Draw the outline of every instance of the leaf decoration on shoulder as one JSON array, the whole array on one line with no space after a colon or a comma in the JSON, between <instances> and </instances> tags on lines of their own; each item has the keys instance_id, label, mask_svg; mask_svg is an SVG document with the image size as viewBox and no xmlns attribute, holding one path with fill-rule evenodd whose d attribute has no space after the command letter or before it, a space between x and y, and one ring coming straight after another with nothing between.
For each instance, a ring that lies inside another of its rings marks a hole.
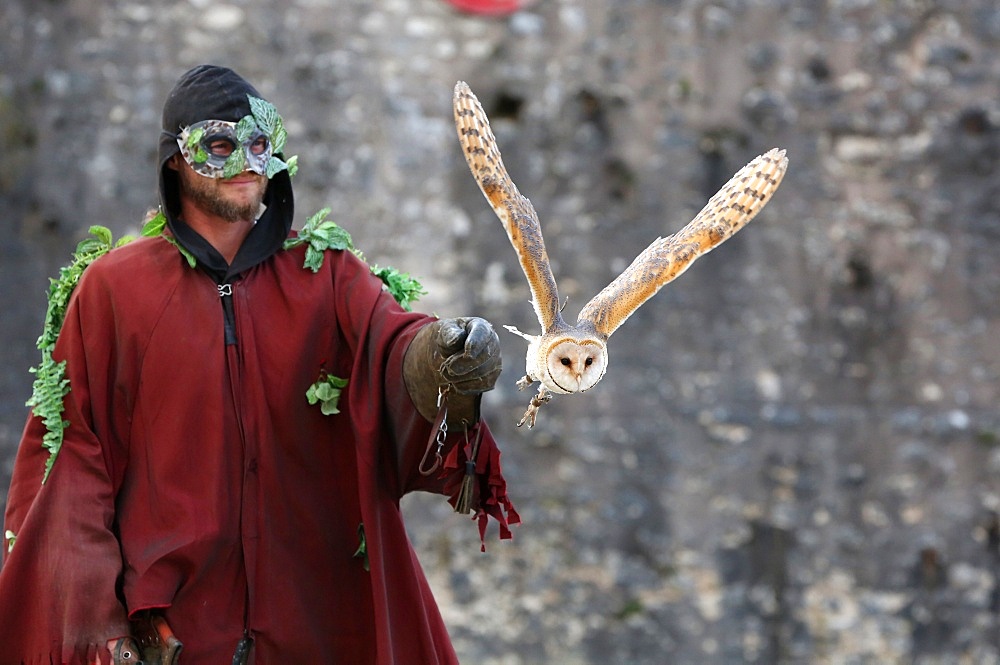
<instances>
[{"instance_id":1,"label":"leaf decoration on shoulder","mask_svg":"<svg viewBox=\"0 0 1000 665\"><path fill-rule=\"evenodd\" d=\"M326 250L345 250L350 251L363 261L367 263L364 253L354 247L350 233L331 220L327 219L331 209L327 206L309 218L297 236L286 239L283 248L287 250L306 244L304 267L317 273L321 268ZM410 311L413 302L426 293L420 282L408 274L391 267L380 267L376 265L368 265L373 274L380 278L388 291L405 310Z\"/></svg>"},{"instance_id":2,"label":"leaf decoration on shoulder","mask_svg":"<svg viewBox=\"0 0 1000 665\"><path fill-rule=\"evenodd\" d=\"M407 273L403 273L392 267L380 267L372 264L371 271L382 280L389 292L405 310L412 311L412 303L427 293L420 282Z\"/></svg>"},{"instance_id":3,"label":"leaf decoration on shoulder","mask_svg":"<svg viewBox=\"0 0 1000 665\"><path fill-rule=\"evenodd\" d=\"M194 269L197 265L197 261L193 254L183 247L172 235L167 232L167 220L165 215L162 210L157 210L155 214L149 217L141 229L140 234L143 237L154 237L161 236L175 247L185 259L189 266Z\"/></svg>"},{"instance_id":4,"label":"leaf decoration on shoulder","mask_svg":"<svg viewBox=\"0 0 1000 665\"><path fill-rule=\"evenodd\" d=\"M309 218L297 236L285 239L283 247L287 250L306 244L304 267L317 273L323 264L324 254L327 250L348 250L353 249L352 239L348 232L327 217L331 209L328 207L321 210Z\"/></svg>"}]
</instances>

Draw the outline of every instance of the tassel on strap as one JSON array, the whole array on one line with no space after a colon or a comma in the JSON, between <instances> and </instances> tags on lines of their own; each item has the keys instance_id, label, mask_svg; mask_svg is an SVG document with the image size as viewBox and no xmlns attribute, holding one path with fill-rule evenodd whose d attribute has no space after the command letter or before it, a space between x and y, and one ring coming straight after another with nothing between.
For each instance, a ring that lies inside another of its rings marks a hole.
<instances>
[{"instance_id":1,"label":"tassel on strap","mask_svg":"<svg viewBox=\"0 0 1000 665\"><path fill-rule=\"evenodd\" d=\"M482 428L476 428L476 432L473 442L469 439L468 422L463 420L465 439L464 451L466 456L465 471L460 490L454 504L454 511L461 514L467 514L473 510L474 492L474 486L479 449L482 436Z\"/></svg>"}]
</instances>

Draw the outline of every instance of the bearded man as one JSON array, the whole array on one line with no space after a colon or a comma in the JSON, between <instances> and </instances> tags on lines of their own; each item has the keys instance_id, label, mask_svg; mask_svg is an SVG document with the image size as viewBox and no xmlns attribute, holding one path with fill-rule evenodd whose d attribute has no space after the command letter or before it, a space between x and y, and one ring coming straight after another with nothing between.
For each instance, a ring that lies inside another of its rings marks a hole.
<instances>
[{"instance_id":1,"label":"bearded man","mask_svg":"<svg viewBox=\"0 0 1000 665\"><path fill-rule=\"evenodd\" d=\"M499 342L490 324L481 318L438 319L404 310L351 250L327 250L313 270L304 268L306 245L294 243L292 182L283 153L284 125L275 108L233 70L205 64L183 74L165 102L159 150L159 187L166 232L119 246L87 267L70 301L52 358L65 364L69 390L63 402L64 431L50 472L46 475L45 423L30 414L19 448L4 521L11 542L0 571L0 660L4 663L84 663L179 662L188 664L251 663L454 663L458 661L401 519L399 498L414 490L437 492L457 503L464 484L468 509L500 520L502 535L517 517L506 496L495 440L479 417L479 400L500 374ZM325 412L305 398L309 388L333 376L342 390L335 410Z\"/></svg>"}]
</instances>

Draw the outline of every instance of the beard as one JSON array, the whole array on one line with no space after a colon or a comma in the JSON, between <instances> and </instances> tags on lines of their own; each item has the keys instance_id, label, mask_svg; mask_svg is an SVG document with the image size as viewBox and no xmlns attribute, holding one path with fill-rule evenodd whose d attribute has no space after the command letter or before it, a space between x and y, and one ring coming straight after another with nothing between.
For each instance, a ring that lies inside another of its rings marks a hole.
<instances>
[{"instance_id":1,"label":"beard","mask_svg":"<svg viewBox=\"0 0 1000 665\"><path fill-rule=\"evenodd\" d=\"M181 176L185 194L197 207L228 222L242 222L256 219L265 195L268 181L260 175L257 189L248 196L236 197L227 192L221 179L209 178L183 169Z\"/></svg>"}]
</instances>

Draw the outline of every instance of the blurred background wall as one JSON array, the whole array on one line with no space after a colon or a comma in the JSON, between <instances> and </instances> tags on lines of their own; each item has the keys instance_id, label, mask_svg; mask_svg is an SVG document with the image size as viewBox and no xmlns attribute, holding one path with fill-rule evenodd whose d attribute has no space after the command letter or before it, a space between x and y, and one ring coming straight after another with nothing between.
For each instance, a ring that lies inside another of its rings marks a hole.
<instances>
[{"instance_id":1,"label":"blurred background wall","mask_svg":"<svg viewBox=\"0 0 1000 665\"><path fill-rule=\"evenodd\" d=\"M476 187L459 152L450 113L454 81L466 79L485 104L511 174L538 210L570 317L654 238L681 228L736 169L773 145L787 148L791 167L780 190L756 221L644 305L613 338L609 373L593 392L554 399L531 432L513 427L529 398L513 386L523 369L524 341L501 331L506 370L483 407L501 442L511 493L524 519L512 542L491 541L481 555L475 525L432 496L406 498L407 521L464 663L511 665L533 663L1000 663L1000 195L1000 10L992 1L772 0L538 0L502 17L465 14L443 0L230 0L5 0L0 11L0 211L0 486L6 488L25 413L48 283L92 223L134 233L155 198L154 159L162 99L182 71L204 61L233 66L277 104L291 130L287 153L300 155L296 192L299 223L325 205L372 261L408 270L430 290L417 307L445 316L476 314L534 331L526 284L501 228Z\"/></svg>"}]
</instances>

